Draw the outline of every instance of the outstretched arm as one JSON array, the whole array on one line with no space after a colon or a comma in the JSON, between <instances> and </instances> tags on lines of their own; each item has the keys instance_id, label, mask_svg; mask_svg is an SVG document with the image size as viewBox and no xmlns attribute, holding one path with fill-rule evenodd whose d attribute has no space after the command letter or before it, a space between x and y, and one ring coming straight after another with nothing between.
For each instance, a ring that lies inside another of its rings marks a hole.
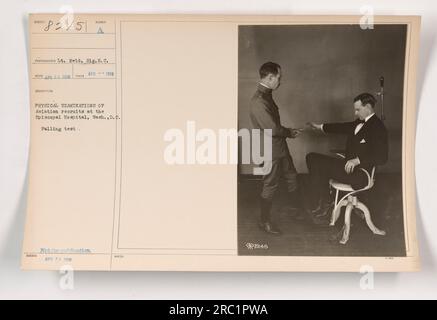
<instances>
[{"instance_id":1,"label":"outstretched arm","mask_svg":"<svg viewBox=\"0 0 437 320\"><path fill-rule=\"evenodd\" d=\"M326 123L322 125L322 128L323 132L328 133L340 134L344 134L348 135L349 134L353 134L358 123L356 120L351 122L335 123Z\"/></svg>"},{"instance_id":2,"label":"outstretched arm","mask_svg":"<svg viewBox=\"0 0 437 320\"><path fill-rule=\"evenodd\" d=\"M349 134L353 133L358 122L354 121L353 122L337 123L331 123L319 124L312 122L307 123L309 127L315 130L319 130L325 133Z\"/></svg>"}]
</instances>

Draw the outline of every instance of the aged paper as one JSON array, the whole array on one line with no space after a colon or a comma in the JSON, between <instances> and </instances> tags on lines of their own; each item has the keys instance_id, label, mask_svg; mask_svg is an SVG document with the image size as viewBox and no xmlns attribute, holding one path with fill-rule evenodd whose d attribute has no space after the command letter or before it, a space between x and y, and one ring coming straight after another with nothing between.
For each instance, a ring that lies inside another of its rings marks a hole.
<instances>
[{"instance_id":1,"label":"aged paper","mask_svg":"<svg viewBox=\"0 0 437 320\"><path fill-rule=\"evenodd\" d=\"M370 266L376 271L419 271L419 257L416 237L414 155L415 119L415 86L420 18L407 16L375 17L375 25L405 25L406 35L403 93L402 134L402 159L398 161L402 172L402 207L403 233L400 237L405 248L403 256L355 256L288 255L240 254L239 245L238 186L239 166L234 162L199 160L199 150L191 138L204 128L205 135L239 127L239 33L242 26L261 25L283 26L340 25L358 25L361 17L347 16L219 16L102 15L77 14L72 17L55 14L30 14L29 19L29 51L31 111L31 142L29 164L29 191L22 263L24 269L58 270L68 265L76 270L236 271L359 271L364 266ZM184 153L172 163L165 160L170 138L177 133L183 133ZM371 248L373 239L369 236L366 243Z\"/></svg>"}]
</instances>

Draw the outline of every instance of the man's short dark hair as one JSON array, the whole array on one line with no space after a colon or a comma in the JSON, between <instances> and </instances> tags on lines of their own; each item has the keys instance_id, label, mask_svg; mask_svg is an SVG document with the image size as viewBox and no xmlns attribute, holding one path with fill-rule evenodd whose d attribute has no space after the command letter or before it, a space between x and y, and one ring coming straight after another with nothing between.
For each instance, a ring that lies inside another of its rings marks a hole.
<instances>
[{"instance_id":1,"label":"man's short dark hair","mask_svg":"<svg viewBox=\"0 0 437 320\"><path fill-rule=\"evenodd\" d=\"M362 105L364 106L368 104L370 104L372 108L374 108L376 104L377 100L376 99L372 94L368 93L364 93L360 94L354 98L354 102L361 101Z\"/></svg>"},{"instance_id":2,"label":"man's short dark hair","mask_svg":"<svg viewBox=\"0 0 437 320\"><path fill-rule=\"evenodd\" d=\"M279 64L272 62L266 62L260 67L259 72L260 78L262 79L271 74L275 76L278 75L280 68L281 68Z\"/></svg>"}]
</instances>

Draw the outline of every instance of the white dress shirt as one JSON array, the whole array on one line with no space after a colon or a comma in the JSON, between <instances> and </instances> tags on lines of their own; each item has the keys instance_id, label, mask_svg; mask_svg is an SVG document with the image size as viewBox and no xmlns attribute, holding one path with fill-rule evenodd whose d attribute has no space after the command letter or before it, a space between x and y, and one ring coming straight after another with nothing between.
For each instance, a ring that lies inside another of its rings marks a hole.
<instances>
[{"instance_id":1,"label":"white dress shirt","mask_svg":"<svg viewBox=\"0 0 437 320\"><path fill-rule=\"evenodd\" d=\"M372 114L365 118L364 123L359 123L356 127L354 133L356 136L357 134L361 129L365 123L366 122L376 113L372 113Z\"/></svg>"}]
</instances>

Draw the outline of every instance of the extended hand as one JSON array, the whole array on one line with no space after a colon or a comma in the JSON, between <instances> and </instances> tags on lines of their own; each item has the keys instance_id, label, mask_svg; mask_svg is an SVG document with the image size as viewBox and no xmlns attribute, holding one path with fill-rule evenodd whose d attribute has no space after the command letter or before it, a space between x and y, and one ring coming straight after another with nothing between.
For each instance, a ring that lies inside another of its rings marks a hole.
<instances>
[{"instance_id":1,"label":"extended hand","mask_svg":"<svg viewBox=\"0 0 437 320\"><path fill-rule=\"evenodd\" d=\"M304 130L302 129L297 129L289 128L290 134L290 138L295 138L300 135L300 133Z\"/></svg>"},{"instance_id":2,"label":"extended hand","mask_svg":"<svg viewBox=\"0 0 437 320\"><path fill-rule=\"evenodd\" d=\"M359 158L355 158L355 159L348 160L345 165L345 170L347 174L351 174L354 170L354 168L360 164L360 162Z\"/></svg>"},{"instance_id":3,"label":"extended hand","mask_svg":"<svg viewBox=\"0 0 437 320\"><path fill-rule=\"evenodd\" d=\"M318 130L322 131L322 124L318 124L313 122L307 122L307 126L311 129L314 130Z\"/></svg>"}]
</instances>

